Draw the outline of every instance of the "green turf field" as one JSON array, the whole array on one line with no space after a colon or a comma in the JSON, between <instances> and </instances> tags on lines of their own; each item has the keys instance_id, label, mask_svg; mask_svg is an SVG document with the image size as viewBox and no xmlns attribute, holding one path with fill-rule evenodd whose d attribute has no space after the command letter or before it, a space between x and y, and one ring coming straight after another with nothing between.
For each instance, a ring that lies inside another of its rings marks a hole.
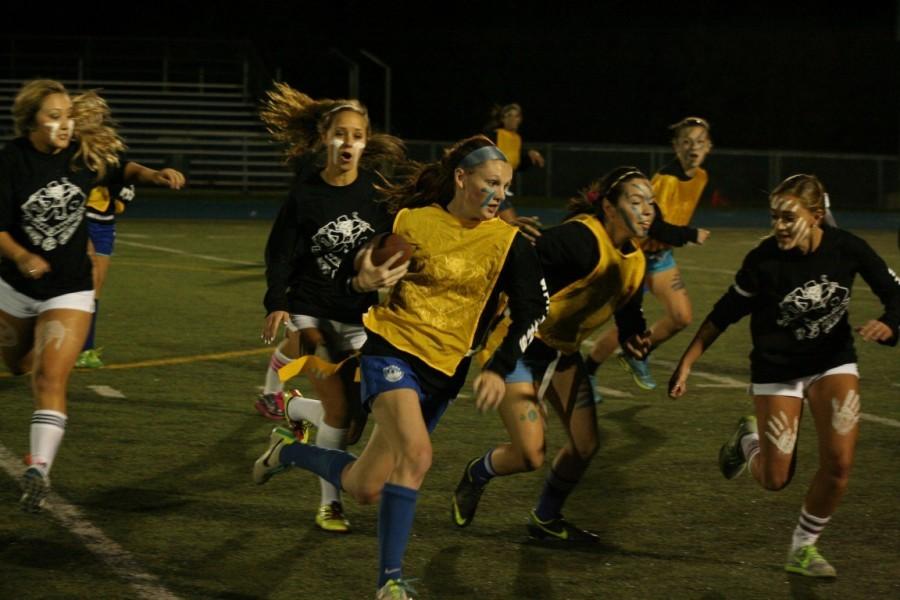
<instances>
[{"instance_id":1,"label":"green turf field","mask_svg":"<svg viewBox=\"0 0 900 600\"><path fill-rule=\"evenodd\" d=\"M124 220L104 297L97 334L108 368L74 373L70 383L70 426L52 474L54 489L70 507L33 517L18 511L18 484L0 469L0 599L55 598L222 598L228 600L318 598L355 600L373 597L377 556L375 507L346 504L355 531L343 537L322 533L312 525L319 487L312 475L291 471L258 488L250 480L251 463L264 448L270 426L252 407L270 352L259 342L264 284L261 256L269 224L258 222L163 222ZM529 543L523 526L542 483L542 472L493 481L486 492L473 525L462 531L450 522L450 496L466 461L504 438L498 417L478 414L465 397L449 410L434 436L434 465L422 490L405 566L422 598L537 599L760 598L900 598L900 475L900 357L899 350L859 343L864 419L849 492L819 546L839 572L836 583L818 584L786 576L781 567L806 487L815 466L814 432L806 419L800 435L800 460L794 483L780 493L763 492L746 476L726 482L716 468L716 452L750 404L742 385L748 378L747 321L727 332L699 364L688 397L672 402L662 391L640 392L612 362L597 373L607 397L599 412L602 446L585 480L567 504L567 517L602 534L603 544L588 550ZM677 252L695 308L695 326L655 353L655 361L675 361L761 231L717 229L706 246ZM10 465L27 452L31 404L27 380L0 373L0 444ZM880 315L878 299L858 280L851 313L853 324ZM860 232L896 269L900 266L894 232ZM551 421L549 453L560 445L560 426ZM89 386L109 386L127 398L108 398ZM670 369L659 362L654 367L659 382L667 381ZM645 304L653 319L660 309L652 297Z\"/></svg>"}]
</instances>

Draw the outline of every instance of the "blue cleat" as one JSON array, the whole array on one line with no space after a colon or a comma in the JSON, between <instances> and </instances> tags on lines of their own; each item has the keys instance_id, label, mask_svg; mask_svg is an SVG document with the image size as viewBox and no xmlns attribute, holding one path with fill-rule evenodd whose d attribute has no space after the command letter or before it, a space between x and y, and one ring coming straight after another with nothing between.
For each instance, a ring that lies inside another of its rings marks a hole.
<instances>
[{"instance_id":1,"label":"blue cleat","mask_svg":"<svg viewBox=\"0 0 900 600\"><path fill-rule=\"evenodd\" d=\"M636 385L643 390L652 391L658 386L651 374L646 360L640 360L624 354L618 354L618 360L625 370L631 374Z\"/></svg>"}]
</instances>

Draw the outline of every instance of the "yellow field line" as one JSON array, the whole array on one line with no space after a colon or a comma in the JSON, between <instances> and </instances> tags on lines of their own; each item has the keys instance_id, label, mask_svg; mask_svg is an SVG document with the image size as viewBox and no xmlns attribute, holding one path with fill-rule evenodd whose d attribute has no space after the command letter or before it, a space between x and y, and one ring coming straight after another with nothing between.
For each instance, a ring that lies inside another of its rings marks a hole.
<instances>
[{"instance_id":1,"label":"yellow field line","mask_svg":"<svg viewBox=\"0 0 900 600\"><path fill-rule=\"evenodd\" d=\"M261 354L271 353L274 349L268 347L249 350L242 350L211 354L178 357L141 361L129 363L109 364L103 367L103 370L110 370L140 368L159 366L186 364L195 362L208 361ZM0 378L9 378L14 376L10 373L0 373Z\"/></svg>"},{"instance_id":2,"label":"yellow field line","mask_svg":"<svg viewBox=\"0 0 900 600\"><path fill-rule=\"evenodd\" d=\"M172 365L184 364L196 362L216 360L260 354L271 353L274 349L266 347L249 350L243 350L201 355L177 357L136 362L106 365L103 369L125 369Z\"/></svg>"}]
</instances>

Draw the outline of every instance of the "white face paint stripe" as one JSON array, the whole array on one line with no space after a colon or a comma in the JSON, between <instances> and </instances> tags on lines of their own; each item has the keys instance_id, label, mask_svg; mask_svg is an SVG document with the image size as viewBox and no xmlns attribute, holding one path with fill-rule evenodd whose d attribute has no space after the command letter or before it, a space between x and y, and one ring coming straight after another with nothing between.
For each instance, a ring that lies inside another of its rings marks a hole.
<instances>
[{"instance_id":1,"label":"white face paint stripe","mask_svg":"<svg viewBox=\"0 0 900 600\"><path fill-rule=\"evenodd\" d=\"M343 145L343 140L334 137L331 141L331 160L332 164L337 164L339 160L340 154L340 150Z\"/></svg>"},{"instance_id":2,"label":"white face paint stripe","mask_svg":"<svg viewBox=\"0 0 900 600\"><path fill-rule=\"evenodd\" d=\"M793 246L799 245L807 239L811 231L811 225L807 220L800 217L798 217L791 229L793 236L791 241Z\"/></svg>"},{"instance_id":3,"label":"white face paint stripe","mask_svg":"<svg viewBox=\"0 0 900 600\"><path fill-rule=\"evenodd\" d=\"M788 455L792 454L796 442L799 420L795 417L792 424L784 411L779 411L779 415L772 415L768 422L767 430L765 434L767 439L774 444L780 453Z\"/></svg>"},{"instance_id":4,"label":"white face paint stripe","mask_svg":"<svg viewBox=\"0 0 900 600\"><path fill-rule=\"evenodd\" d=\"M49 131L49 136L51 141L55 142L58 138L59 132L62 127L62 121L53 121L45 124ZM70 119L65 121L66 127L66 131L70 136L74 129L74 120Z\"/></svg>"},{"instance_id":5,"label":"white face paint stripe","mask_svg":"<svg viewBox=\"0 0 900 600\"><path fill-rule=\"evenodd\" d=\"M331 147L331 151L330 155L332 164L338 164L341 152L345 144L344 140L337 138L333 138L330 143ZM357 163L366 146L366 143L358 140L350 144L348 150L352 155L354 164Z\"/></svg>"},{"instance_id":6,"label":"white face paint stripe","mask_svg":"<svg viewBox=\"0 0 900 600\"><path fill-rule=\"evenodd\" d=\"M45 125L49 131L49 136L51 141L55 142L57 138L60 127L60 123L56 120Z\"/></svg>"},{"instance_id":7,"label":"white face paint stripe","mask_svg":"<svg viewBox=\"0 0 900 600\"><path fill-rule=\"evenodd\" d=\"M848 392L843 402L839 403L837 398L833 398L831 402L833 411L832 416L832 426L839 435L846 435L852 431L856 426L859 420L860 412L860 396L856 391L851 389Z\"/></svg>"}]
</instances>

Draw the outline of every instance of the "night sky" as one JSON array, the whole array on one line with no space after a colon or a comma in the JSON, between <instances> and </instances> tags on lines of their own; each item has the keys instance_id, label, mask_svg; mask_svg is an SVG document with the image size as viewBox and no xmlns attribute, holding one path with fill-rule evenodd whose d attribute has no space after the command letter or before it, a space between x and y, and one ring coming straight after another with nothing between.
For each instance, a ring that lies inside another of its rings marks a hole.
<instances>
[{"instance_id":1,"label":"night sky","mask_svg":"<svg viewBox=\"0 0 900 600\"><path fill-rule=\"evenodd\" d=\"M72 15L71 34L248 38L274 74L278 68L287 82L314 96L346 96L347 68L329 49L333 48L361 63L361 99L369 105L377 126L383 111L382 71L358 53L365 48L393 67L393 132L409 139L458 139L484 127L491 104L518 101L526 112L522 132L527 141L632 144L666 144L666 126L687 114L705 116L713 123L713 138L719 147L898 154L900 125L900 50L897 1L844 3L843 7L825 8L823 2L752 3L752 7L735 9L724 2L671 3L663 11L641 2L595 2L591 9L574 9L570 3L483 2L389 3L369 2L255 2L242 14L193 7L145 12L125 6L114 24L90 15ZM39 33L35 19L9 19L2 27L6 33ZM444 15L440 20L424 18L425 7Z\"/></svg>"}]
</instances>

